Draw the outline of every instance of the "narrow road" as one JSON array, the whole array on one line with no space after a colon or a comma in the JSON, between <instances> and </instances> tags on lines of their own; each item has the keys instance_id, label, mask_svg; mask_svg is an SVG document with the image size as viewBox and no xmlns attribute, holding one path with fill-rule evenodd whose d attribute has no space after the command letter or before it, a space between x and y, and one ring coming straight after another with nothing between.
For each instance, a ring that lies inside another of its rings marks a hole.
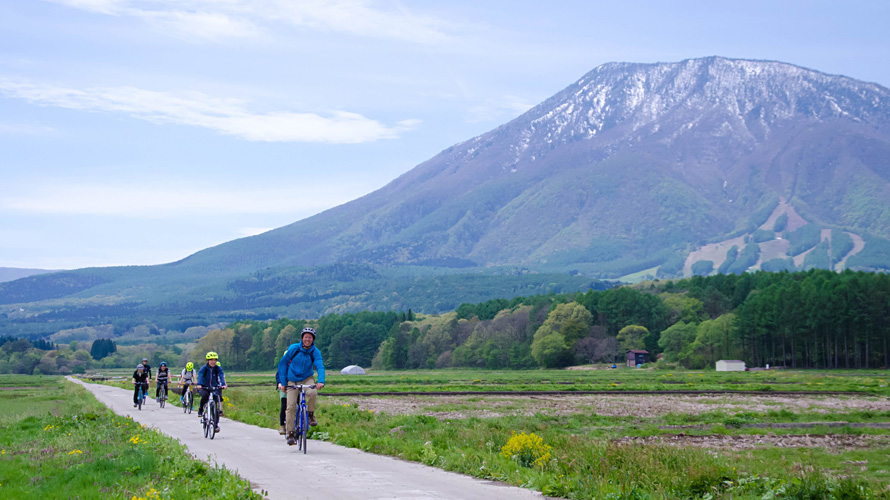
<instances>
[{"instance_id":1,"label":"narrow road","mask_svg":"<svg viewBox=\"0 0 890 500\"><path fill-rule=\"evenodd\" d=\"M135 421L156 429L180 441L196 456L237 471L240 476L250 481L256 491L266 490L271 500L285 499L336 500L342 499L431 500L451 499L460 500L520 500L545 498L538 492L474 478L418 464L363 452L325 442L309 440L307 455L287 445L276 430L261 428L222 418L220 423L221 431L214 440L205 439L196 414L185 415L180 408L171 405L162 409L152 400L140 411L132 406L132 391L104 385L91 384L69 377L70 381L80 384L92 392L98 400L120 415L132 417Z\"/></svg>"}]
</instances>

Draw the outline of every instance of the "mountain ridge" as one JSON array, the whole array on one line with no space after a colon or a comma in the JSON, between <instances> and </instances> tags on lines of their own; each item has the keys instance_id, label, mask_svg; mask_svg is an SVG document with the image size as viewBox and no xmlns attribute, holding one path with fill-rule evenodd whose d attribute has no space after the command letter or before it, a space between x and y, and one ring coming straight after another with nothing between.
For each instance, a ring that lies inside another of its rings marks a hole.
<instances>
[{"instance_id":1,"label":"mountain ridge","mask_svg":"<svg viewBox=\"0 0 890 500\"><path fill-rule=\"evenodd\" d=\"M885 250L890 233L890 91L879 85L779 62L711 57L668 63L609 63L595 68L542 103L497 128L446 149L370 194L272 231L205 249L176 262L142 269L104 269L85 271L101 276L94 288L71 288L73 297L88 298L93 291L138 301L149 281L157 302L180 295L234 298L235 289L249 289L258 298L266 275L304 273L308 269L345 266L368 279L370 268L383 280L406 274L413 276L461 272L564 274L613 279L655 267L662 278L690 272L689 256L706 244L741 237L749 253L734 265L739 269L759 251L750 240L784 199L812 227L803 232L777 232L775 237L795 239L794 248L823 244L814 234L833 229L860 236L865 247L847 263L858 269L890 269ZM357 308L387 304L381 297L341 288L342 298L321 286L311 293ZM268 282L275 303L285 303L288 296L306 298L297 281ZM785 259L795 256L778 253L766 242L770 258ZM230 285L245 279L257 280L245 288ZM820 253L803 266L826 262ZM293 283L294 290L282 291L282 282ZM65 297L62 285L54 298Z\"/></svg>"}]
</instances>

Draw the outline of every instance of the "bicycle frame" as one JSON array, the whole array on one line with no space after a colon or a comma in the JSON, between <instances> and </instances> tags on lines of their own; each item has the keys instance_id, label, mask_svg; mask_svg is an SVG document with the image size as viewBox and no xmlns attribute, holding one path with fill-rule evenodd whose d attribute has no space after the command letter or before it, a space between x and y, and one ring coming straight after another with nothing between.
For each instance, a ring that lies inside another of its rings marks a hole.
<instances>
[{"instance_id":1,"label":"bicycle frame","mask_svg":"<svg viewBox=\"0 0 890 500\"><path fill-rule=\"evenodd\" d=\"M300 390L300 396L295 417L294 430L295 435L298 445L298 450L302 450L305 455L307 452L307 444L309 427L308 422L308 411L306 401L306 389L316 389L316 384L309 385L300 384L292 386L286 386L286 390Z\"/></svg>"},{"instance_id":2,"label":"bicycle frame","mask_svg":"<svg viewBox=\"0 0 890 500\"><path fill-rule=\"evenodd\" d=\"M202 420L202 424L204 428L204 434L206 438L214 439L215 435L215 429L218 425L219 419L219 413L221 409L222 399L220 386L212 386L207 389L210 391L210 398L204 410Z\"/></svg>"}]
</instances>

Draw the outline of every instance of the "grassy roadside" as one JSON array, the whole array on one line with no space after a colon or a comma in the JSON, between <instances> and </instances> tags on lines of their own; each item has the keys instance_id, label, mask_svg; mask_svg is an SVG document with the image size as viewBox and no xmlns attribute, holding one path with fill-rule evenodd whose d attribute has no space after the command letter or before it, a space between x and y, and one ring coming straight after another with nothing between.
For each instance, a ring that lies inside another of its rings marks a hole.
<instances>
[{"instance_id":1,"label":"grassy roadside","mask_svg":"<svg viewBox=\"0 0 890 500\"><path fill-rule=\"evenodd\" d=\"M57 377L11 376L0 376L0 498L67 498L184 499L201 497L213 491L213 498L236 499L262 499L261 495L251 491L249 483L228 470L211 466L192 456L176 441L156 431L143 427L131 419L115 415L83 388Z\"/></svg>"}]
</instances>

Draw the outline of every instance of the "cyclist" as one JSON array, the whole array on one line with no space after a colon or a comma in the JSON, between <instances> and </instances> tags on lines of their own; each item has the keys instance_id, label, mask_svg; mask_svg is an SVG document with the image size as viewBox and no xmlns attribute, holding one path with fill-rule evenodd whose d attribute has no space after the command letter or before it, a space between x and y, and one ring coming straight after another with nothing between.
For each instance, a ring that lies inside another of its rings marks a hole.
<instances>
[{"instance_id":1,"label":"cyclist","mask_svg":"<svg viewBox=\"0 0 890 500\"><path fill-rule=\"evenodd\" d=\"M152 375L152 370L147 358L143 358L141 363L142 363L144 371L146 372L148 378L151 379Z\"/></svg>"},{"instance_id":2,"label":"cyclist","mask_svg":"<svg viewBox=\"0 0 890 500\"><path fill-rule=\"evenodd\" d=\"M280 401L279 424L280 424L279 435L286 435L286 416L287 400L286 391L278 389ZM276 386L281 388L281 383L278 372L276 370L275 380L276 378ZM285 350L283 355L287 355L287 350Z\"/></svg>"},{"instance_id":3,"label":"cyclist","mask_svg":"<svg viewBox=\"0 0 890 500\"><path fill-rule=\"evenodd\" d=\"M160 393L163 385L163 393L166 399L168 392L169 370L167 366L167 363L162 361L159 366L157 374L155 378L156 386L156 402L160 402Z\"/></svg>"},{"instance_id":4,"label":"cyclist","mask_svg":"<svg viewBox=\"0 0 890 500\"><path fill-rule=\"evenodd\" d=\"M148 374L145 370L143 364L138 364L133 375L134 393L133 397L134 405L134 409L139 403L139 390L141 386L144 395L148 389L149 382Z\"/></svg>"},{"instance_id":5,"label":"cyclist","mask_svg":"<svg viewBox=\"0 0 890 500\"><path fill-rule=\"evenodd\" d=\"M196 388L201 396L198 414L201 419L203 416L203 412L211 394L210 387L217 387L221 390L227 388L223 371L217 364L218 360L218 356L216 352L211 351L206 354L205 358L207 362L198 372L196 383ZM214 422L216 434L220 432L218 422Z\"/></svg>"},{"instance_id":6,"label":"cyclist","mask_svg":"<svg viewBox=\"0 0 890 500\"><path fill-rule=\"evenodd\" d=\"M288 386L305 385L310 385L314 383L314 370L318 372L317 390L324 387L325 372L321 353L314 344L316 333L312 327L305 327L301 333L301 343L292 344L279 362L278 369L279 390L284 390L283 383ZM293 432L296 416L296 407L299 402L300 392L295 390L287 391L286 429L288 446L296 444L296 437ZM317 395L316 389L306 389L306 399L309 425L313 426L317 425L314 414L316 409Z\"/></svg>"},{"instance_id":7,"label":"cyclist","mask_svg":"<svg viewBox=\"0 0 890 500\"><path fill-rule=\"evenodd\" d=\"M194 369L194 365L192 362L188 362L182 371L178 386L183 387L181 399L181 403L185 404L184 396L187 391L191 391L191 386L194 385L197 378L197 374Z\"/></svg>"}]
</instances>

